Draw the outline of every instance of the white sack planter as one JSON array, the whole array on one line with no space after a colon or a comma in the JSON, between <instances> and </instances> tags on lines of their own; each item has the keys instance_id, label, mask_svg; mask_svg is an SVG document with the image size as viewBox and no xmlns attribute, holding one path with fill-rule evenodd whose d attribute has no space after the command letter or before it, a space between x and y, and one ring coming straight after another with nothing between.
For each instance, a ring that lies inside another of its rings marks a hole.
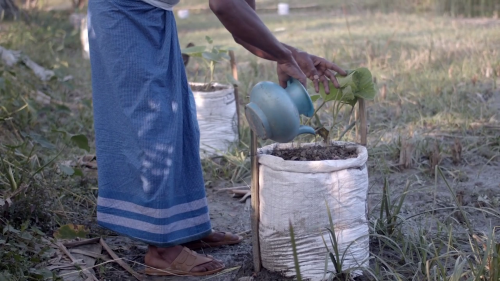
<instances>
[{"instance_id":1,"label":"white sack planter","mask_svg":"<svg viewBox=\"0 0 500 281\"><path fill-rule=\"evenodd\" d=\"M181 10L180 9L177 13L178 17L182 19L185 19L189 17L189 10L185 9Z\"/></svg>"},{"instance_id":2,"label":"white sack planter","mask_svg":"<svg viewBox=\"0 0 500 281\"><path fill-rule=\"evenodd\" d=\"M80 26L80 39L82 47L82 52L83 58L89 60L90 58L89 47L88 28L88 20L87 16L86 16L82 18Z\"/></svg>"},{"instance_id":3,"label":"white sack planter","mask_svg":"<svg viewBox=\"0 0 500 281\"><path fill-rule=\"evenodd\" d=\"M214 83L214 87L223 87L226 89L210 92L204 92L192 90L196 104L197 114L197 118L200 130L200 154L202 158L222 155L230 150L233 145L238 141L238 122L236 106L237 106L234 93L234 88L231 86ZM204 83L190 83L191 89L194 86L204 86Z\"/></svg>"},{"instance_id":4,"label":"white sack planter","mask_svg":"<svg viewBox=\"0 0 500 281\"><path fill-rule=\"evenodd\" d=\"M286 3L279 3L278 6L278 14L281 15L288 15L289 13L289 5Z\"/></svg>"},{"instance_id":5,"label":"white sack planter","mask_svg":"<svg viewBox=\"0 0 500 281\"><path fill-rule=\"evenodd\" d=\"M356 147L358 157L343 160L305 161L286 161L279 157L269 155L275 148L282 149L291 148L293 144L275 144L258 149L260 210L259 236L262 265L269 270L283 273L288 278L296 275L289 231L289 221L293 224L302 278L314 281L322 280L325 273L325 261L327 253L323 240L324 239L331 251L333 249L326 228L330 226L325 200L330 208L341 255L346 251L343 269L354 269L354 276L361 274L360 267L368 266L369 250L369 236L367 209L368 173L366 165L368 154L365 147L351 143L341 142L331 142L335 145L345 145L349 147ZM328 270L335 272L332 262L328 257ZM303 144L302 147L318 145L322 144Z\"/></svg>"}]
</instances>

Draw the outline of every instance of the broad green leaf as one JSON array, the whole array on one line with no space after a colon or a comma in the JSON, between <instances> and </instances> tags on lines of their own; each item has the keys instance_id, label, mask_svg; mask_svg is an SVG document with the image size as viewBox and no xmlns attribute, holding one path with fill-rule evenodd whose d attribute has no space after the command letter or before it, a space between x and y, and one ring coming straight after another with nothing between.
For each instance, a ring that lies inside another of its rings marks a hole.
<instances>
[{"instance_id":1,"label":"broad green leaf","mask_svg":"<svg viewBox=\"0 0 500 281\"><path fill-rule=\"evenodd\" d=\"M341 90L342 94L342 100L353 100L354 98L354 94L351 86L347 86Z\"/></svg>"},{"instance_id":2,"label":"broad green leaf","mask_svg":"<svg viewBox=\"0 0 500 281\"><path fill-rule=\"evenodd\" d=\"M224 53L220 52L222 53L219 53L220 57L228 61L230 60L230 56L228 54Z\"/></svg>"},{"instance_id":3,"label":"broad green leaf","mask_svg":"<svg viewBox=\"0 0 500 281\"><path fill-rule=\"evenodd\" d=\"M204 58L210 61L220 62L221 58L219 54L215 54L210 52L203 52L202 54L203 58Z\"/></svg>"},{"instance_id":4,"label":"broad green leaf","mask_svg":"<svg viewBox=\"0 0 500 281\"><path fill-rule=\"evenodd\" d=\"M322 83L320 83L320 89L319 93L321 97L325 102L334 101L334 100L351 105L351 106L355 104L357 100L352 96L354 95L345 94L342 92L346 89L338 89L334 87L333 83L329 82L330 94L327 95L325 92L324 87Z\"/></svg>"},{"instance_id":5,"label":"broad green leaf","mask_svg":"<svg viewBox=\"0 0 500 281\"><path fill-rule=\"evenodd\" d=\"M55 149L57 147L51 143L43 137L40 135L34 133L30 133L32 134L29 134L30 138L36 143L45 148L51 149Z\"/></svg>"},{"instance_id":6,"label":"broad green leaf","mask_svg":"<svg viewBox=\"0 0 500 281\"><path fill-rule=\"evenodd\" d=\"M66 165L60 164L58 165L60 170L65 174L69 176L73 175L75 172L72 168Z\"/></svg>"},{"instance_id":7,"label":"broad green leaf","mask_svg":"<svg viewBox=\"0 0 500 281\"><path fill-rule=\"evenodd\" d=\"M31 274L39 278L39 280L42 280L53 279L54 277L55 272L54 274L52 271L45 269L38 269L32 268L29 270L30 274Z\"/></svg>"},{"instance_id":8,"label":"broad green leaf","mask_svg":"<svg viewBox=\"0 0 500 281\"><path fill-rule=\"evenodd\" d=\"M376 92L375 85L373 81L372 75L370 71L366 68L360 68L356 69L354 74L354 78L357 88L354 92L354 96L368 100L373 100L375 96Z\"/></svg>"},{"instance_id":9,"label":"broad green leaf","mask_svg":"<svg viewBox=\"0 0 500 281\"><path fill-rule=\"evenodd\" d=\"M72 135L67 132L67 131L59 129L53 129L52 132L57 133L58 133L66 135Z\"/></svg>"},{"instance_id":10,"label":"broad green leaf","mask_svg":"<svg viewBox=\"0 0 500 281\"><path fill-rule=\"evenodd\" d=\"M322 96L318 95L314 95L310 96L310 97L313 103L314 102L315 102Z\"/></svg>"},{"instance_id":11,"label":"broad green leaf","mask_svg":"<svg viewBox=\"0 0 500 281\"><path fill-rule=\"evenodd\" d=\"M79 134L81 135L74 135L71 137L71 141L77 145L78 147L87 151L90 151L90 147L89 146L87 137L85 135Z\"/></svg>"},{"instance_id":12,"label":"broad green leaf","mask_svg":"<svg viewBox=\"0 0 500 281\"><path fill-rule=\"evenodd\" d=\"M215 48L213 49L216 49L221 52L223 52L234 51L238 49L234 47L231 47L218 45L213 47Z\"/></svg>"},{"instance_id":13,"label":"broad green leaf","mask_svg":"<svg viewBox=\"0 0 500 281\"><path fill-rule=\"evenodd\" d=\"M83 177L83 173L81 169L73 169L74 171L73 176L78 176Z\"/></svg>"},{"instance_id":14,"label":"broad green leaf","mask_svg":"<svg viewBox=\"0 0 500 281\"><path fill-rule=\"evenodd\" d=\"M89 230L84 227L86 226L80 225L68 224L62 226L54 232L53 237L59 239L67 239L84 238L88 235L89 231Z\"/></svg>"},{"instance_id":15,"label":"broad green leaf","mask_svg":"<svg viewBox=\"0 0 500 281\"><path fill-rule=\"evenodd\" d=\"M8 225L3 228L3 233L5 236L5 233L9 232L17 234L21 232L20 231L9 225Z\"/></svg>"},{"instance_id":16,"label":"broad green leaf","mask_svg":"<svg viewBox=\"0 0 500 281\"><path fill-rule=\"evenodd\" d=\"M319 83L319 94L322 99L326 102L334 100L336 100L337 97L339 93L339 90L334 87L333 83L329 81L329 85L330 93L327 95L325 91L323 83Z\"/></svg>"},{"instance_id":17,"label":"broad green leaf","mask_svg":"<svg viewBox=\"0 0 500 281\"><path fill-rule=\"evenodd\" d=\"M181 50L182 53L188 55L201 57L201 55L206 49L206 47L204 46L192 46L194 47L189 47Z\"/></svg>"},{"instance_id":18,"label":"broad green leaf","mask_svg":"<svg viewBox=\"0 0 500 281\"><path fill-rule=\"evenodd\" d=\"M330 81L329 85L331 93L327 96L324 90L324 86L320 83L320 95L326 102L336 100L354 106L357 102L358 98L364 98L362 99L372 100L376 93L371 73L367 68L358 68L358 69L347 71L348 75L344 76L336 75L337 80L340 86L340 89L336 89Z\"/></svg>"},{"instance_id":19,"label":"broad green leaf","mask_svg":"<svg viewBox=\"0 0 500 281\"><path fill-rule=\"evenodd\" d=\"M352 88L356 88L355 80L354 79L354 75L355 71L350 71L347 76L344 76L336 75L337 81L339 82L340 88L345 88L343 87L351 86Z\"/></svg>"},{"instance_id":20,"label":"broad green leaf","mask_svg":"<svg viewBox=\"0 0 500 281\"><path fill-rule=\"evenodd\" d=\"M212 38L208 36L205 37L205 38L209 44L212 44L213 42Z\"/></svg>"}]
</instances>

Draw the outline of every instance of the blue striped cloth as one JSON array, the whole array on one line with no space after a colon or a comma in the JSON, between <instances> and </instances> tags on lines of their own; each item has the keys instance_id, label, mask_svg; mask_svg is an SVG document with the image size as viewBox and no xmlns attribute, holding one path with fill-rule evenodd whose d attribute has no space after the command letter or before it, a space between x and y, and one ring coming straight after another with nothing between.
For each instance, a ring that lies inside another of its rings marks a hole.
<instances>
[{"instance_id":1,"label":"blue striped cloth","mask_svg":"<svg viewBox=\"0 0 500 281\"><path fill-rule=\"evenodd\" d=\"M114 231L156 246L167 247L199 239L209 234L211 229L199 153L199 132L193 95L188 84L179 45L174 14L138 0L89 0L88 19L95 130L99 188L97 219L100 225Z\"/></svg>"}]
</instances>

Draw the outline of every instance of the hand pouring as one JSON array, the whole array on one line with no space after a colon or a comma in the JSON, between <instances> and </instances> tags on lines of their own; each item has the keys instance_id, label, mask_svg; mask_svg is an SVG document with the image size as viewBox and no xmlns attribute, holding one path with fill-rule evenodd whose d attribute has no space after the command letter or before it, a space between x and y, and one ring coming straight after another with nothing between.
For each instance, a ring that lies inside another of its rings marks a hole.
<instances>
[{"instance_id":1,"label":"hand pouring","mask_svg":"<svg viewBox=\"0 0 500 281\"><path fill-rule=\"evenodd\" d=\"M312 117L314 113L314 109L312 101L307 91L298 80L292 79L287 83L286 90L277 84L268 81L260 82L254 86L250 94L250 103L246 105L245 110L246 117L252 131L261 139L270 139L282 143L291 142L297 135L304 134L315 134L315 130L312 127L300 125L300 114L308 117Z\"/></svg>"}]
</instances>

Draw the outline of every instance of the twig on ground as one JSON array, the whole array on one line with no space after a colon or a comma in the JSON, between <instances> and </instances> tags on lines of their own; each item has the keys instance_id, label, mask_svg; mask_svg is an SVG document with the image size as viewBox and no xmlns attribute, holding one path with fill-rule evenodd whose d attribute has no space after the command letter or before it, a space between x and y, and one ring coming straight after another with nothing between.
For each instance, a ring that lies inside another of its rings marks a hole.
<instances>
[{"instance_id":1,"label":"twig on ground","mask_svg":"<svg viewBox=\"0 0 500 281\"><path fill-rule=\"evenodd\" d=\"M243 186L231 187L215 189L214 188L215 192L219 192L231 190L242 189L250 189L250 186L247 185Z\"/></svg>"},{"instance_id":2,"label":"twig on ground","mask_svg":"<svg viewBox=\"0 0 500 281\"><path fill-rule=\"evenodd\" d=\"M251 197L252 194L251 191L248 191L239 201L239 202L244 203L245 203L248 198Z\"/></svg>"},{"instance_id":3,"label":"twig on ground","mask_svg":"<svg viewBox=\"0 0 500 281\"><path fill-rule=\"evenodd\" d=\"M76 260L62 243L58 242L57 245L61 251L69 257L72 262L76 262L77 260L77 258ZM80 270L81 271L88 277L88 279L96 281L99 281L95 276L86 269L85 268Z\"/></svg>"},{"instance_id":4,"label":"twig on ground","mask_svg":"<svg viewBox=\"0 0 500 281\"><path fill-rule=\"evenodd\" d=\"M79 249L74 249L69 251L71 252L70 253L80 254L84 255L97 259L101 259L105 261L111 261L111 259L110 259L105 255L93 252L83 250Z\"/></svg>"},{"instance_id":5,"label":"twig on ground","mask_svg":"<svg viewBox=\"0 0 500 281\"><path fill-rule=\"evenodd\" d=\"M251 233L251 230L245 230L245 231L235 234L239 236L245 235Z\"/></svg>"},{"instance_id":6,"label":"twig on ground","mask_svg":"<svg viewBox=\"0 0 500 281\"><path fill-rule=\"evenodd\" d=\"M86 245L90 244L99 243L100 239L100 237L95 238L78 241L76 241L64 243L63 244L66 248L70 248L79 246Z\"/></svg>"},{"instance_id":7,"label":"twig on ground","mask_svg":"<svg viewBox=\"0 0 500 281\"><path fill-rule=\"evenodd\" d=\"M120 259L114 252L105 242L101 237L100 242L100 243L103 247L115 261L132 275L138 280L142 281L143 279L143 277L132 269L132 268Z\"/></svg>"},{"instance_id":8,"label":"twig on ground","mask_svg":"<svg viewBox=\"0 0 500 281\"><path fill-rule=\"evenodd\" d=\"M231 190L230 193L233 193L239 195L246 195L249 191L250 193L250 189L245 189L247 190Z\"/></svg>"}]
</instances>

